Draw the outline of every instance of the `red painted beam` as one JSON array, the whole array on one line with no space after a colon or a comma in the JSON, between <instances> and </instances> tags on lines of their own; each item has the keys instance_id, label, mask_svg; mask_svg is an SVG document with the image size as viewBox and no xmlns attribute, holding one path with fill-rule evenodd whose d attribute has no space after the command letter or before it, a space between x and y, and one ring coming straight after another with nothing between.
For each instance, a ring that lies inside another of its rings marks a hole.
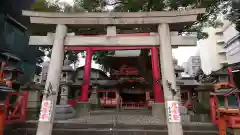
<instances>
[{"instance_id":1,"label":"red painted beam","mask_svg":"<svg viewBox=\"0 0 240 135\"><path fill-rule=\"evenodd\" d=\"M83 51L89 48L94 51L106 51L121 50L136 50L145 49L149 49L153 47L154 46L121 46L123 47L115 46L94 46L88 47L90 46L86 47L88 46L69 46L65 47L65 50L78 51ZM159 48L159 47L160 46L156 47Z\"/></svg>"}]
</instances>

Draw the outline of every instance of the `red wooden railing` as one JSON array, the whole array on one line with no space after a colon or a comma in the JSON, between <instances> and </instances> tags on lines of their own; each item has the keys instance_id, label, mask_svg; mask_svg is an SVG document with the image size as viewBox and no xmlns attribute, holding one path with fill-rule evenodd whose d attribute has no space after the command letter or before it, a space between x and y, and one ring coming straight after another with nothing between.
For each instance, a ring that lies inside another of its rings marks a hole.
<instances>
[{"instance_id":1,"label":"red wooden railing","mask_svg":"<svg viewBox=\"0 0 240 135\"><path fill-rule=\"evenodd\" d=\"M99 90L96 92L101 93L105 93L105 95L103 95L100 99L100 103L102 107L117 107L119 103L118 104L119 96L118 97L119 93L117 90ZM114 97L109 97L107 93L113 93L114 95Z\"/></svg>"},{"instance_id":2,"label":"red wooden railing","mask_svg":"<svg viewBox=\"0 0 240 135\"><path fill-rule=\"evenodd\" d=\"M111 92L115 94L115 98L108 97L104 96L100 98L100 103L102 107L117 107L118 103L118 97L117 99L118 95L117 97L118 91L116 90L97 90L98 93L109 93ZM78 100L76 99L70 99L68 100L68 104L69 104L74 108L76 108L76 105Z\"/></svg>"},{"instance_id":3,"label":"red wooden railing","mask_svg":"<svg viewBox=\"0 0 240 135\"><path fill-rule=\"evenodd\" d=\"M227 107L225 107L221 109L220 108L218 100L216 96L212 96L210 99L211 118L213 124L215 124L219 129L219 135L226 135L226 128L240 128L240 121L239 108L233 109L231 109Z\"/></svg>"},{"instance_id":4,"label":"red wooden railing","mask_svg":"<svg viewBox=\"0 0 240 135\"><path fill-rule=\"evenodd\" d=\"M130 108L134 109L141 108L145 108L149 106L145 103L143 102L123 102L122 105L123 108Z\"/></svg>"},{"instance_id":5,"label":"red wooden railing","mask_svg":"<svg viewBox=\"0 0 240 135\"><path fill-rule=\"evenodd\" d=\"M5 118L5 124L9 124L23 122L26 120L26 112L28 100L28 92L23 92L19 93L15 92L9 92L7 96L5 102L4 116ZM17 98L16 102L12 103L10 101L13 96L16 96Z\"/></svg>"},{"instance_id":6,"label":"red wooden railing","mask_svg":"<svg viewBox=\"0 0 240 135\"><path fill-rule=\"evenodd\" d=\"M116 107L118 104L118 99L116 98L102 97L104 98L100 98L100 104L104 107Z\"/></svg>"}]
</instances>

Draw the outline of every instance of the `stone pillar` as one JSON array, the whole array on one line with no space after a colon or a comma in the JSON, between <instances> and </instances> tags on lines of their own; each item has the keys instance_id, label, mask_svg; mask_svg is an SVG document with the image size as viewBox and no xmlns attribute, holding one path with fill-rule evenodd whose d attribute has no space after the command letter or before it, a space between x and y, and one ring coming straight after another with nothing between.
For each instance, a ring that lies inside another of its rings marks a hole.
<instances>
[{"instance_id":1,"label":"stone pillar","mask_svg":"<svg viewBox=\"0 0 240 135\"><path fill-rule=\"evenodd\" d=\"M99 102L98 97L97 90L97 86L94 86L92 90L91 95L89 99L89 103L91 104L91 110L94 110L98 108L99 103L98 100Z\"/></svg>"},{"instance_id":2,"label":"stone pillar","mask_svg":"<svg viewBox=\"0 0 240 135\"><path fill-rule=\"evenodd\" d=\"M233 129L233 135L240 135L240 129Z\"/></svg>"},{"instance_id":3,"label":"stone pillar","mask_svg":"<svg viewBox=\"0 0 240 135\"><path fill-rule=\"evenodd\" d=\"M60 98L60 104L63 105L68 104L68 100L69 86L67 85L63 85L59 88L61 89Z\"/></svg>"},{"instance_id":4,"label":"stone pillar","mask_svg":"<svg viewBox=\"0 0 240 135\"><path fill-rule=\"evenodd\" d=\"M87 102L77 102L76 106L76 110L75 117L79 117L89 115L89 114L91 107L91 103Z\"/></svg>"},{"instance_id":5,"label":"stone pillar","mask_svg":"<svg viewBox=\"0 0 240 135\"><path fill-rule=\"evenodd\" d=\"M165 103L166 109L166 117L168 120L168 114L167 101L171 101L175 100L179 101L180 99L179 94L175 94L175 96L172 91L176 90L177 89L176 84L176 78L173 65L173 60L171 44L171 38L169 26L168 24L160 24L158 27L159 36L160 42L160 55L161 67L162 81L164 92ZM168 131L168 135L183 135L182 125L181 122L170 123L167 119Z\"/></svg>"},{"instance_id":6,"label":"stone pillar","mask_svg":"<svg viewBox=\"0 0 240 135\"><path fill-rule=\"evenodd\" d=\"M60 96L60 104L58 105L56 105L56 109L55 120L66 120L74 117L75 113L75 111L69 103L68 105L68 98L69 86L66 84L64 84L60 86L60 91L61 89Z\"/></svg>"},{"instance_id":7,"label":"stone pillar","mask_svg":"<svg viewBox=\"0 0 240 135\"><path fill-rule=\"evenodd\" d=\"M27 119L30 120L36 120L38 117L41 105L41 99L40 101L41 92L39 91L29 91L28 97L27 112L28 112L27 115Z\"/></svg>"},{"instance_id":8,"label":"stone pillar","mask_svg":"<svg viewBox=\"0 0 240 135\"><path fill-rule=\"evenodd\" d=\"M166 118L165 107L164 103L153 103L152 106L152 116L157 118L161 120L162 122L166 122Z\"/></svg>"},{"instance_id":9,"label":"stone pillar","mask_svg":"<svg viewBox=\"0 0 240 135\"><path fill-rule=\"evenodd\" d=\"M161 82L160 79L161 78L160 75L159 61L158 56L158 48L156 47L152 47L151 50L152 67L153 82L154 94L154 98L156 103L164 103L163 93L160 82Z\"/></svg>"},{"instance_id":10,"label":"stone pillar","mask_svg":"<svg viewBox=\"0 0 240 135\"><path fill-rule=\"evenodd\" d=\"M49 66L46 84L45 83L45 88L44 92L43 101L46 100L50 100L51 102L49 109L50 108L51 108L50 117L50 122L49 120L42 122L44 121L39 121L37 132L37 135L51 135L52 133L53 123L55 115L55 111L57 98L57 95L59 87L60 79L64 57L64 43L65 37L67 33L67 29L66 25L62 25L58 24L56 28L56 32L55 35L52 49L51 60Z\"/></svg>"}]
</instances>

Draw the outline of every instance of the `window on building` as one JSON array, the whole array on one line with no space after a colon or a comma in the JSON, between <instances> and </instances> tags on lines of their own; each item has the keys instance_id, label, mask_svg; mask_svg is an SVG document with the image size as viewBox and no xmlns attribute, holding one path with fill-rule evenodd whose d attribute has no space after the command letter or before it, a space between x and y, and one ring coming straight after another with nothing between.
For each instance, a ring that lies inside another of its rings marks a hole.
<instances>
[{"instance_id":1,"label":"window on building","mask_svg":"<svg viewBox=\"0 0 240 135\"><path fill-rule=\"evenodd\" d=\"M200 63L200 60L198 59L193 59L192 62L195 63Z\"/></svg>"},{"instance_id":2,"label":"window on building","mask_svg":"<svg viewBox=\"0 0 240 135\"><path fill-rule=\"evenodd\" d=\"M193 66L192 69L195 73L199 68L199 66Z\"/></svg>"}]
</instances>

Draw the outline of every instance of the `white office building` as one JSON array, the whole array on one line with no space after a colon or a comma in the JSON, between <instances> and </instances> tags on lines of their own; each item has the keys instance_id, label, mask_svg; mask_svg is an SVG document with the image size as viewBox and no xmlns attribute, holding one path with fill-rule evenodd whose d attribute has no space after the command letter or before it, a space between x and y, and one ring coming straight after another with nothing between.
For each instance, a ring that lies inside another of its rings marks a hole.
<instances>
[{"instance_id":1,"label":"white office building","mask_svg":"<svg viewBox=\"0 0 240 135\"><path fill-rule=\"evenodd\" d=\"M186 63L183 63L183 66L185 70L184 72L189 75L192 76L194 76L196 73L201 67L201 61L200 56L191 56Z\"/></svg>"},{"instance_id":2,"label":"white office building","mask_svg":"<svg viewBox=\"0 0 240 135\"><path fill-rule=\"evenodd\" d=\"M228 64L226 56L226 52L223 46L225 43L223 37L222 39L223 35L220 31L221 31L221 28L216 28L218 29L212 28L208 28L204 29L208 34L209 35L207 39L199 40L198 43L197 43L200 50L200 56L202 64L202 70L203 70L205 74L209 74L213 71L216 71L220 69L225 65Z\"/></svg>"},{"instance_id":3,"label":"white office building","mask_svg":"<svg viewBox=\"0 0 240 135\"><path fill-rule=\"evenodd\" d=\"M222 29L223 38L225 42L225 44L223 46L226 51L226 53L228 64L235 64L240 62L240 36L239 32L235 29L234 23L233 25L231 22L228 22Z\"/></svg>"},{"instance_id":4,"label":"white office building","mask_svg":"<svg viewBox=\"0 0 240 135\"><path fill-rule=\"evenodd\" d=\"M216 71L220 69L225 65L234 63L238 61L240 61L240 49L239 34L236 30L234 25L230 22L228 21L224 21L224 25L222 27L218 28L207 28L203 31L206 31L209 35L210 36L206 39L198 41L198 46L200 50L201 65L203 70L205 74L209 74L213 71Z\"/></svg>"}]
</instances>

